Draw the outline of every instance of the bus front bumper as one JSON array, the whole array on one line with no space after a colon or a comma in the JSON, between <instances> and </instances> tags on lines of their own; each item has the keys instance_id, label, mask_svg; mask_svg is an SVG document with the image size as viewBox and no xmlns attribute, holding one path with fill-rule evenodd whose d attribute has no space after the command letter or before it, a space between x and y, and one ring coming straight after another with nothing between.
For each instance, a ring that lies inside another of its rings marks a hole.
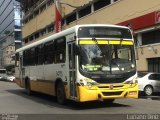
<instances>
[{"instance_id":1,"label":"bus front bumper","mask_svg":"<svg viewBox=\"0 0 160 120\"><path fill-rule=\"evenodd\" d=\"M79 92L79 101L82 102L89 101L93 101L97 100L102 101L106 99L111 99L126 98L138 98L138 86L137 84L131 87L127 87L116 89L108 89L95 87L91 88L88 88L88 86L78 86Z\"/></svg>"}]
</instances>

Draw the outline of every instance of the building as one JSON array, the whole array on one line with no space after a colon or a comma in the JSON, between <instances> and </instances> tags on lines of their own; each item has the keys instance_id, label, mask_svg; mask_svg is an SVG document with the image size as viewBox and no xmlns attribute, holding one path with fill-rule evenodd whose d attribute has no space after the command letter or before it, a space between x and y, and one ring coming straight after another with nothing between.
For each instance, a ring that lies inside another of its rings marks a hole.
<instances>
[{"instance_id":1,"label":"building","mask_svg":"<svg viewBox=\"0 0 160 120\"><path fill-rule=\"evenodd\" d=\"M160 33L159 35L160 29L160 1L158 0L100 0L83 0L77 2L77 0L59 0L60 9L62 18L62 30L68 28L77 24L106 24L115 24L122 25L130 27L133 31L137 50L137 67L139 71L147 71L160 72ZM55 33L55 20L56 16L55 11L55 0L26 0L22 2L23 9L25 16L23 20L23 30L22 32L24 45L26 45L36 41L50 35Z\"/></svg>"},{"instance_id":2,"label":"building","mask_svg":"<svg viewBox=\"0 0 160 120\"><path fill-rule=\"evenodd\" d=\"M5 47L3 50L2 59L3 57L3 65L2 63L3 67L4 67L9 71L11 71L15 64L15 61L13 59L15 55L14 53L15 51L15 44L10 44L10 41L14 41L14 37L12 36L8 36L5 40L5 42L3 42L3 46L1 47Z\"/></svg>"},{"instance_id":3,"label":"building","mask_svg":"<svg viewBox=\"0 0 160 120\"><path fill-rule=\"evenodd\" d=\"M0 56L0 60L1 62L0 67L3 67L9 70L13 69L15 64L14 57L15 49L20 48L22 43L21 30L21 9L19 0L1 0L0 3L0 47L1 45L0 50L1 52Z\"/></svg>"}]
</instances>

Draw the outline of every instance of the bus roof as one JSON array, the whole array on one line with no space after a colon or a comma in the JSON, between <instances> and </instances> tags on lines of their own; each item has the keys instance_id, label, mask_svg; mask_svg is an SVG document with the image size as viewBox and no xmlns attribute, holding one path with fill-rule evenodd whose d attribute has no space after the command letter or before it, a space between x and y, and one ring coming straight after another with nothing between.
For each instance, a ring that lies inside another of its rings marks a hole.
<instances>
[{"instance_id":1,"label":"bus roof","mask_svg":"<svg viewBox=\"0 0 160 120\"><path fill-rule=\"evenodd\" d=\"M81 25L77 25L73 27L69 28L58 33L56 33L52 35L42 39L30 44L16 50L16 53L19 52L23 51L27 49L32 48L32 47L37 46L43 43L48 42L50 41L66 35L68 35L72 33L73 33L78 30L79 27L89 27L93 26L91 27L96 26L94 27L98 26L113 27L126 28L127 30L128 27L116 25L106 24L85 24Z\"/></svg>"}]
</instances>

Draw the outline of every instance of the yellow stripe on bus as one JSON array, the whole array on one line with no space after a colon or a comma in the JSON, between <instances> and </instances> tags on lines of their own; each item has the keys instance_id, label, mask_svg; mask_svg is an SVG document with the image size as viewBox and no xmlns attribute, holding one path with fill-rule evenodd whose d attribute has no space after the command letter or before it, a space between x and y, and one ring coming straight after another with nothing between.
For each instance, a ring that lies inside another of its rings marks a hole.
<instances>
[{"instance_id":1,"label":"yellow stripe on bus","mask_svg":"<svg viewBox=\"0 0 160 120\"><path fill-rule=\"evenodd\" d=\"M80 40L79 44L116 44L129 45L133 45L133 42L131 41L119 41L115 40L117 41L113 40L108 41L104 40L96 40L98 41L90 40Z\"/></svg>"}]
</instances>

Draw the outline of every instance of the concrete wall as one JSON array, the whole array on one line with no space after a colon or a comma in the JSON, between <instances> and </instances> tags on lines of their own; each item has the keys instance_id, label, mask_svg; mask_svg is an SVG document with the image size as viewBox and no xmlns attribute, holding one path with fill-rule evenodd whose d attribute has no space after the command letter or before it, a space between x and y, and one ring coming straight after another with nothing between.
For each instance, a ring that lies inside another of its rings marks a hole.
<instances>
[{"instance_id":1,"label":"concrete wall","mask_svg":"<svg viewBox=\"0 0 160 120\"><path fill-rule=\"evenodd\" d=\"M107 6L89 15L82 18L77 21L77 24L94 23L115 24L131 19L149 13L160 9L159 4L160 6L160 2L159 0L155 1L157 0L122 0L109 6ZM74 21L73 23L68 26L66 26L66 28L70 27L76 24Z\"/></svg>"},{"instance_id":2,"label":"concrete wall","mask_svg":"<svg viewBox=\"0 0 160 120\"><path fill-rule=\"evenodd\" d=\"M55 22L55 4L50 5L52 6L47 7L47 9L42 12L37 16L35 17L26 24L25 23L22 29L22 35L24 39L25 37L30 35L36 31L40 29L45 27L47 25L53 22ZM77 0L72 0L68 1L66 0L62 0L63 3L67 3L72 5L77 6L83 5L89 2L88 0L78 1L77 3ZM75 9L76 8L73 8L64 4L62 4L62 16L65 16L66 15Z\"/></svg>"},{"instance_id":3,"label":"concrete wall","mask_svg":"<svg viewBox=\"0 0 160 120\"><path fill-rule=\"evenodd\" d=\"M140 47L136 50L138 50L138 54L137 67L138 71L148 71L148 64L147 59L149 58L153 58L160 57L160 44L158 43L159 44L154 44L150 46L151 45L142 46L144 47ZM157 51L157 53L154 52L153 49Z\"/></svg>"}]
</instances>

